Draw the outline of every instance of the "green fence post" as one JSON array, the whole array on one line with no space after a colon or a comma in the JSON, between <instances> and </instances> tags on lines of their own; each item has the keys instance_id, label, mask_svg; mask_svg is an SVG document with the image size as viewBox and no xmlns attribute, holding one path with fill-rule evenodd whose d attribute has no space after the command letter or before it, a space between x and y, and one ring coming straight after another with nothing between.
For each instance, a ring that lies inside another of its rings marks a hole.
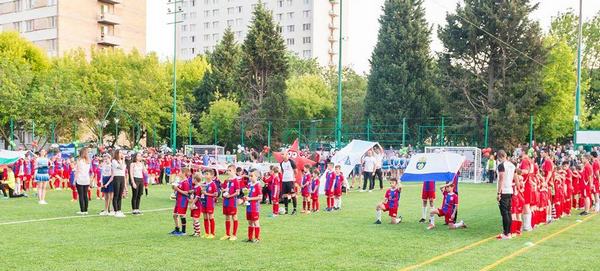
<instances>
[{"instance_id":1,"label":"green fence post","mask_svg":"<svg viewBox=\"0 0 600 271\"><path fill-rule=\"evenodd\" d=\"M245 122L241 121L241 146L244 146L245 128L244 123Z\"/></svg>"},{"instance_id":2,"label":"green fence post","mask_svg":"<svg viewBox=\"0 0 600 271\"><path fill-rule=\"evenodd\" d=\"M367 137L367 141L370 141L370 131L371 127L370 118L367 119L367 124L366 128L367 132L366 131Z\"/></svg>"},{"instance_id":3,"label":"green fence post","mask_svg":"<svg viewBox=\"0 0 600 271\"><path fill-rule=\"evenodd\" d=\"M136 123L135 130L135 142L134 146L138 146L139 142L141 138L141 128L139 124L140 123Z\"/></svg>"},{"instance_id":4,"label":"green fence post","mask_svg":"<svg viewBox=\"0 0 600 271\"><path fill-rule=\"evenodd\" d=\"M188 141L188 145L192 145L192 125L190 122L189 128Z\"/></svg>"},{"instance_id":5,"label":"green fence post","mask_svg":"<svg viewBox=\"0 0 600 271\"><path fill-rule=\"evenodd\" d=\"M486 116L485 119L484 137L484 148L487 148L488 146L488 137L489 121L489 116Z\"/></svg>"},{"instance_id":6,"label":"green fence post","mask_svg":"<svg viewBox=\"0 0 600 271\"><path fill-rule=\"evenodd\" d=\"M153 129L153 147L156 147L156 127L154 124Z\"/></svg>"},{"instance_id":7,"label":"green fence post","mask_svg":"<svg viewBox=\"0 0 600 271\"><path fill-rule=\"evenodd\" d=\"M11 150L15 150L14 149L13 145L15 144L14 141L14 121L13 117L10 117L10 143L9 141L10 148Z\"/></svg>"},{"instance_id":8,"label":"green fence post","mask_svg":"<svg viewBox=\"0 0 600 271\"><path fill-rule=\"evenodd\" d=\"M402 147L405 147L406 145L406 118L403 118L402 127Z\"/></svg>"},{"instance_id":9,"label":"green fence post","mask_svg":"<svg viewBox=\"0 0 600 271\"><path fill-rule=\"evenodd\" d=\"M298 124L298 138L300 142L301 139L301 133L302 135L301 130L301 122L299 119Z\"/></svg>"},{"instance_id":10,"label":"green fence post","mask_svg":"<svg viewBox=\"0 0 600 271\"><path fill-rule=\"evenodd\" d=\"M534 118L532 113L530 116L529 134L529 147L532 147L533 139L533 130Z\"/></svg>"},{"instance_id":11,"label":"green fence post","mask_svg":"<svg viewBox=\"0 0 600 271\"><path fill-rule=\"evenodd\" d=\"M270 120L268 123L268 128L267 141L269 149L271 148L271 135L272 123Z\"/></svg>"},{"instance_id":12,"label":"green fence post","mask_svg":"<svg viewBox=\"0 0 600 271\"><path fill-rule=\"evenodd\" d=\"M215 123L213 128L214 140L213 144L216 145L217 145L218 137L218 125Z\"/></svg>"},{"instance_id":13,"label":"green fence post","mask_svg":"<svg viewBox=\"0 0 600 271\"><path fill-rule=\"evenodd\" d=\"M51 143L53 144L57 143L55 141L55 124L53 121L51 124Z\"/></svg>"},{"instance_id":14,"label":"green fence post","mask_svg":"<svg viewBox=\"0 0 600 271\"><path fill-rule=\"evenodd\" d=\"M441 119L441 130L440 145L443 146L444 146L445 123L445 119L443 116Z\"/></svg>"}]
</instances>

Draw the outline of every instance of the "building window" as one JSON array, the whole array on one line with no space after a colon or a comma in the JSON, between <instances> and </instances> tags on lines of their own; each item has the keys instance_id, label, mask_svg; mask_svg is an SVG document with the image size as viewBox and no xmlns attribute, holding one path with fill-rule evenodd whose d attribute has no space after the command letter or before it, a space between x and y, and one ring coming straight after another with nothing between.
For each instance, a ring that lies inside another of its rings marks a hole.
<instances>
[{"instance_id":1,"label":"building window","mask_svg":"<svg viewBox=\"0 0 600 271\"><path fill-rule=\"evenodd\" d=\"M192 43L196 42L195 41L195 37L193 34L190 38Z\"/></svg>"},{"instance_id":2,"label":"building window","mask_svg":"<svg viewBox=\"0 0 600 271\"><path fill-rule=\"evenodd\" d=\"M239 6L237 7L238 13L242 13L242 6Z\"/></svg>"},{"instance_id":3,"label":"building window","mask_svg":"<svg viewBox=\"0 0 600 271\"><path fill-rule=\"evenodd\" d=\"M282 8L283 7L283 3L284 1L283 0L279 0L277 4L278 6L278 7Z\"/></svg>"},{"instance_id":4,"label":"building window","mask_svg":"<svg viewBox=\"0 0 600 271\"><path fill-rule=\"evenodd\" d=\"M14 22L13 25L14 30L18 32L22 33L21 25L22 25L20 21L18 22Z\"/></svg>"},{"instance_id":5,"label":"building window","mask_svg":"<svg viewBox=\"0 0 600 271\"><path fill-rule=\"evenodd\" d=\"M218 4L220 2L217 0L212 0L213 5L214 4Z\"/></svg>"},{"instance_id":6,"label":"building window","mask_svg":"<svg viewBox=\"0 0 600 271\"><path fill-rule=\"evenodd\" d=\"M204 41L209 41L210 39L210 34L205 34L204 37Z\"/></svg>"},{"instance_id":7,"label":"building window","mask_svg":"<svg viewBox=\"0 0 600 271\"><path fill-rule=\"evenodd\" d=\"M282 21L283 17L283 13L279 13L275 15L277 16L276 17L278 21Z\"/></svg>"},{"instance_id":8,"label":"building window","mask_svg":"<svg viewBox=\"0 0 600 271\"><path fill-rule=\"evenodd\" d=\"M304 24L303 25L303 31L310 31L311 29L311 25L310 23L306 23Z\"/></svg>"},{"instance_id":9,"label":"building window","mask_svg":"<svg viewBox=\"0 0 600 271\"><path fill-rule=\"evenodd\" d=\"M308 44L312 43L312 38L310 37L303 37L303 44Z\"/></svg>"},{"instance_id":10,"label":"building window","mask_svg":"<svg viewBox=\"0 0 600 271\"><path fill-rule=\"evenodd\" d=\"M213 21L212 24L213 29L214 28L218 28L219 26L219 21Z\"/></svg>"},{"instance_id":11,"label":"building window","mask_svg":"<svg viewBox=\"0 0 600 271\"><path fill-rule=\"evenodd\" d=\"M187 32L187 25L182 25L181 28L181 30L185 32L186 30Z\"/></svg>"},{"instance_id":12,"label":"building window","mask_svg":"<svg viewBox=\"0 0 600 271\"><path fill-rule=\"evenodd\" d=\"M242 19L241 18L237 18L236 21L236 26L241 26L242 24Z\"/></svg>"},{"instance_id":13,"label":"building window","mask_svg":"<svg viewBox=\"0 0 600 271\"><path fill-rule=\"evenodd\" d=\"M237 39L241 39L242 35L242 31L237 31L235 34L235 35Z\"/></svg>"},{"instance_id":14,"label":"building window","mask_svg":"<svg viewBox=\"0 0 600 271\"><path fill-rule=\"evenodd\" d=\"M304 3L305 5L309 5L310 4L310 0L304 0Z\"/></svg>"},{"instance_id":15,"label":"building window","mask_svg":"<svg viewBox=\"0 0 600 271\"><path fill-rule=\"evenodd\" d=\"M228 20L227 21L227 26L230 27L234 25L234 20L232 19Z\"/></svg>"},{"instance_id":16,"label":"building window","mask_svg":"<svg viewBox=\"0 0 600 271\"><path fill-rule=\"evenodd\" d=\"M288 25L287 28L287 32L294 32L295 28L295 26L293 25Z\"/></svg>"},{"instance_id":17,"label":"building window","mask_svg":"<svg viewBox=\"0 0 600 271\"><path fill-rule=\"evenodd\" d=\"M196 24L190 24L189 27L190 31L196 31Z\"/></svg>"},{"instance_id":18,"label":"building window","mask_svg":"<svg viewBox=\"0 0 600 271\"><path fill-rule=\"evenodd\" d=\"M294 12L288 12L287 15L288 19L293 19L294 15Z\"/></svg>"},{"instance_id":19,"label":"building window","mask_svg":"<svg viewBox=\"0 0 600 271\"><path fill-rule=\"evenodd\" d=\"M292 6L293 4L293 0L287 0L287 4L288 6Z\"/></svg>"},{"instance_id":20,"label":"building window","mask_svg":"<svg viewBox=\"0 0 600 271\"><path fill-rule=\"evenodd\" d=\"M181 37L181 43L187 43L188 39L188 37Z\"/></svg>"},{"instance_id":21,"label":"building window","mask_svg":"<svg viewBox=\"0 0 600 271\"><path fill-rule=\"evenodd\" d=\"M191 6L194 7L195 5L196 0L195 2L195 0L191 0Z\"/></svg>"},{"instance_id":22,"label":"building window","mask_svg":"<svg viewBox=\"0 0 600 271\"><path fill-rule=\"evenodd\" d=\"M182 13L182 19L185 20L187 16L187 14L186 13Z\"/></svg>"},{"instance_id":23,"label":"building window","mask_svg":"<svg viewBox=\"0 0 600 271\"><path fill-rule=\"evenodd\" d=\"M311 14L311 10L304 10L303 13L303 17L306 18L310 18Z\"/></svg>"},{"instance_id":24,"label":"building window","mask_svg":"<svg viewBox=\"0 0 600 271\"><path fill-rule=\"evenodd\" d=\"M195 12L191 12L190 15L190 19L195 19L197 17L197 13Z\"/></svg>"},{"instance_id":25,"label":"building window","mask_svg":"<svg viewBox=\"0 0 600 271\"><path fill-rule=\"evenodd\" d=\"M219 37L218 33L214 33L213 35L212 33L212 37L214 41L218 41Z\"/></svg>"},{"instance_id":26,"label":"building window","mask_svg":"<svg viewBox=\"0 0 600 271\"><path fill-rule=\"evenodd\" d=\"M281 26L277 26L277 30L280 34L281 33L283 32L283 28Z\"/></svg>"},{"instance_id":27,"label":"building window","mask_svg":"<svg viewBox=\"0 0 600 271\"><path fill-rule=\"evenodd\" d=\"M33 31L34 27L34 25L33 20L29 20L25 21L25 30L26 32Z\"/></svg>"},{"instance_id":28,"label":"building window","mask_svg":"<svg viewBox=\"0 0 600 271\"><path fill-rule=\"evenodd\" d=\"M213 17L214 16L218 16L219 14L219 9L213 9L212 12Z\"/></svg>"},{"instance_id":29,"label":"building window","mask_svg":"<svg viewBox=\"0 0 600 271\"><path fill-rule=\"evenodd\" d=\"M229 7L227 10L227 14L229 15L233 15L234 13L234 9L235 11L234 7Z\"/></svg>"},{"instance_id":30,"label":"building window","mask_svg":"<svg viewBox=\"0 0 600 271\"><path fill-rule=\"evenodd\" d=\"M210 0L204 0L204 4L207 5L210 3Z\"/></svg>"},{"instance_id":31,"label":"building window","mask_svg":"<svg viewBox=\"0 0 600 271\"><path fill-rule=\"evenodd\" d=\"M204 29L209 29L210 27L210 22L205 22L204 25Z\"/></svg>"},{"instance_id":32,"label":"building window","mask_svg":"<svg viewBox=\"0 0 600 271\"><path fill-rule=\"evenodd\" d=\"M209 51L209 47L208 46L204 46L206 47L203 47L204 52L208 52Z\"/></svg>"},{"instance_id":33,"label":"building window","mask_svg":"<svg viewBox=\"0 0 600 271\"><path fill-rule=\"evenodd\" d=\"M209 17L210 16L210 12L212 11L209 10L204 10L204 17Z\"/></svg>"},{"instance_id":34,"label":"building window","mask_svg":"<svg viewBox=\"0 0 600 271\"><path fill-rule=\"evenodd\" d=\"M303 50L303 57L306 58L310 58L312 57L312 53L311 50Z\"/></svg>"},{"instance_id":35,"label":"building window","mask_svg":"<svg viewBox=\"0 0 600 271\"><path fill-rule=\"evenodd\" d=\"M192 47L191 50L192 55L195 54L195 48Z\"/></svg>"},{"instance_id":36,"label":"building window","mask_svg":"<svg viewBox=\"0 0 600 271\"><path fill-rule=\"evenodd\" d=\"M288 38L286 42L288 46L290 45L294 45L295 43L295 42L293 38Z\"/></svg>"}]
</instances>

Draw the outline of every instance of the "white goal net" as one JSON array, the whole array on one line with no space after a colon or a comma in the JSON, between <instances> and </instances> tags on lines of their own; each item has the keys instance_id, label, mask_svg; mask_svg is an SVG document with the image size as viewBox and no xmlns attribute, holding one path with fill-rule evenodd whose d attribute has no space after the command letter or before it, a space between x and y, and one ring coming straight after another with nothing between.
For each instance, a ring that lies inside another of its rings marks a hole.
<instances>
[{"instance_id":1,"label":"white goal net","mask_svg":"<svg viewBox=\"0 0 600 271\"><path fill-rule=\"evenodd\" d=\"M465 160L461 169L461 173L459 181L463 182L478 183L482 183L482 153L480 148L474 147L425 147L425 153L431 153L441 151L456 153L465 157Z\"/></svg>"}]
</instances>

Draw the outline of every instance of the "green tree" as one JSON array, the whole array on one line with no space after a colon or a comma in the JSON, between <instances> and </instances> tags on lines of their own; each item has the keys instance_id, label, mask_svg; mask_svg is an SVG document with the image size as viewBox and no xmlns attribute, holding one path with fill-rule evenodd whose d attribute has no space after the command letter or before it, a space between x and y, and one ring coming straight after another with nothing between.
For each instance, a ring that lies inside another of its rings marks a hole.
<instances>
[{"instance_id":1,"label":"green tree","mask_svg":"<svg viewBox=\"0 0 600 271\"><path fill-rule=\"evenodd\" d=\"M255 138L261 145L266 143L265 121L250 121L258 119L271 119L284 117L287 110L287 99L285 95L285 83L288 76L288 65L286 57L286 49L282 36L276 29L271 13L259 2L254 10L248 33L242 47L242 59L240 71L243 89L243 117L248 123L247 134ZM273 138L277 139L282 132L284 123L280 121L273 121Z\"/></svg>"},{"instance_id":2,"label":"green tree","mask_svg":"<svg viewBox=\"0 0 600 271\"><path fill-rule=\"evenodd\" d=\"M437 116L440 111L440 95L433 83L432 60L429 54L430 50L430 29L425 18L425 11L422 0L390 0L385 2L383 9L384 13L379 20L380 24L377 43L371 58L371 72L368 78L368 85L365 102L365 115L373 122L381 125L386 124L395 124L383 127L378 132L391 132L391 129L397 130L398 121L404 117L411 118L419 118Z\"/></svg>"},{"instance_id":3,"label":"green tree","mask_svg":"<svg viewBox=\"0 0 600 271\"><path fill-rule=\"evenodd\" d=\"M301 58L294 53L288 52L287 57L288 60L290 77L310 74L311 75L319 75L325 73L324 69L320 66L318 62L315 58L305 59Z\"/></svg>"},{"instance_id":4,"label":"green tree","mask_svg":"<svg viewBox=\"0 0 600 271\"><path fill-rule=\"evenodd\" d=\"M460 118L466 132L473 138L483 138L482 129L473 129L473 127L481 127L485 116L490 115L490 131L492 146L508 148L526 141L528 133L528 117L545 103L542 94L541 75L545 53L538 23L529 19L529 14L537 8L537 4L532 6L529 0L507 1L491 1L465 0L463 4L459 4L454 12L446 16L447 25L439 29L438 34L446 50L440 55L438 67L442 76L443 92L447 102L447 111L453 116Z\"/></svg>"},{"instance_id":5,"label":"green tree","mask_svg":"<svg viewBox=\"0 0 600 271\"><path fill-rule=\"evenodd\" d=\"M225 147L231 147L237 144L238 135L236 127L239 119L240 107L238 103L231 98L217 98L215 101L211 102L208 110L201 115L200 120L201 133L200 140L205 143L210 144L215 143ZM216 137L217 142L213 142Z\"/></svg>"},{"instance_id":6,"label":"green tree","mask_svg":"<svg viewBox=\"0 0 600 271\"><path fill-rule=\"evenodd\" d=\"M546 59L546 63L542 71L542 84L545 96L548 102L537 110L535 125L536 133L539 140L551 142L555 142L559 139L572 135L572 128L573 124L572 115L575 105L573 94L576 84L576 70L573 64L576 60L576 56L565 40L560 40L552 36L545 38L544 45L549 51Z\"/></svg>"},{"instance_id":7,"label":"green tree","mask_svg":"<svg viewBox=\"0 0 600 271\"><path fill-rule=\"evenodd\" d=\"M323 119L333 117L334 110L334 97L333 93L321 76L317 75L302 75L291 77L287 82L287 88L286 92L287 96L288 112L287 116L294 120L302 120Z\"/></svg>"},{"instance_id":8,"label":"green tree","mask_svg":"<svg viewBox=\"0 0 600 271\"><path fill-rule=\"evenodd\" d=\"M205 111L210 102L214 100L216 96L227 97L233 97L237 102L241 96L239 80L239 67L241 59L241 51L240 47L235 41L234 34L229 27L225 31L221 40L216 46L214 51L208 54L208 60L210 64L210 70L205 73L204 78L200 86L194 90L194 95L196 99L194 108L199 114Z\"/></svg>"}]
</instances>

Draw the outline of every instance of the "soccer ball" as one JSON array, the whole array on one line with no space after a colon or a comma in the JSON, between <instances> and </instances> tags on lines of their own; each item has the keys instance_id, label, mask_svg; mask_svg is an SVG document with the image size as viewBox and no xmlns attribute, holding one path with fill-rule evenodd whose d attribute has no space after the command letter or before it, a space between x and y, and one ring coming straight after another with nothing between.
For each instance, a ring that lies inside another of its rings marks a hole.
<instances>
[{"instance_id":1,"label":"soccer ball","mask_svg":"<svg viewBox=\"0 0 600 271\"><path fill-rule=\"evenodd\" d=\"M395 220L397 220L394 222L398 223L401 223L402 221L402 216L398 216Z\"/></svg>"},{"instance_id":2,"label":"soccer ball","mask_svg":"<svg viewBox=\"0 0 600 271\"><path fill-rule=\"evenodd\" d=\"M278 213L281 215L285 214L285 208L283 207L279 207Z\"/></svg>"},{"instance_id":3,"label":"soccer ball","mask_svg":"<svg viewBox=\"0 0 600 271\"><path fill-rule=\"evenodd\" d=\"M223 192L222 196L225 197L229 196L229 193L225 191L226 192Z\"/></svg>"}]
</instances>

